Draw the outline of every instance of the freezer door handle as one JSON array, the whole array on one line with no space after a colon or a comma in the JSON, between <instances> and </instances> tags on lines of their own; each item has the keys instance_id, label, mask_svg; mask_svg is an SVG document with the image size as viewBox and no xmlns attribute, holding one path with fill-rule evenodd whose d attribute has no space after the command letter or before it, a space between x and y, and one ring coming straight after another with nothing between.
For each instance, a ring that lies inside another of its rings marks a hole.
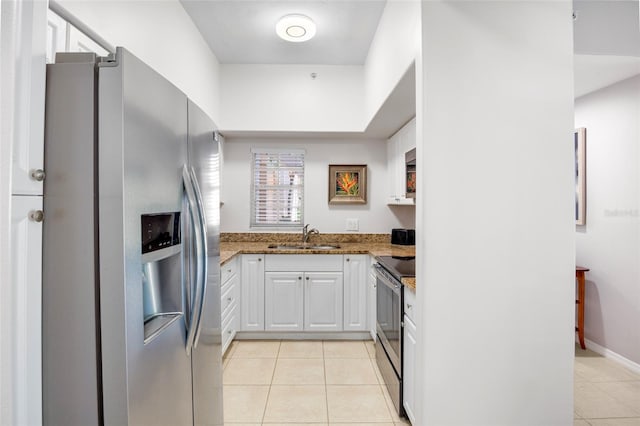
<instances>
[{"instance_id":1,"label":"freezer door handle","mask_svg":"<svg viewBox=\"0 0 640 426\"><path fill-rule=\"evenodd\" d=\"M196 193L191 176L186 165L183 168L183 180L189 213L193 225L196 257L196 270L195 289L191 289L190 294L193 294L193 305L190 307L186 348L187 355L190 355L195 340L197 327L199 320L200 308L201 302L200 298L202 294L200 287L203 283L203 279L202 274L203 270L201 261L203 249L202 244L203 238L200 234L202 229L202 225L197 207Z\"/></svg>"},{"instance_id":2,"label":"freezer door handle","mask_svg":"<svg viewBox=\"0 0 640 426\"><path fill-rule=\"evenodd\" d=\"M202 274L200 284L199 282L200 294L199 302L195 307L198 311L195 335L193 343L193 348L197 347L202 327L202 320L204 309L204 305L206 297L208 270L208 255L206 217L202 195L194 169L191 167L190 172L195 194L196 205L198 214L200 219L197 224L200 228L198 234L201 239L201 246L202 250L198 253L198 261L200 265Z\"/></svg>"}]
</instances>

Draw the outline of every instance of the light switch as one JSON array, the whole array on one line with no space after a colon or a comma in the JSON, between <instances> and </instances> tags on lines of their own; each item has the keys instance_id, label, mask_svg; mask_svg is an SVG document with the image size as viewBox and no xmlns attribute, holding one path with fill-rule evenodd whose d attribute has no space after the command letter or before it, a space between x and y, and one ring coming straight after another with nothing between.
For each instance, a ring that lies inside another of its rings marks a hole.
<instances>
[{"instance_id":1,"label":"light switch","mask_svg":"<svg viewBox=\"0 0 640 426\"><path fill-rule=\"evenodd\" d=\"M346 219L346 231L358 231L359 229L359 219L354 219L356 218L352 219Z\"/></svg>"}]
</instances>

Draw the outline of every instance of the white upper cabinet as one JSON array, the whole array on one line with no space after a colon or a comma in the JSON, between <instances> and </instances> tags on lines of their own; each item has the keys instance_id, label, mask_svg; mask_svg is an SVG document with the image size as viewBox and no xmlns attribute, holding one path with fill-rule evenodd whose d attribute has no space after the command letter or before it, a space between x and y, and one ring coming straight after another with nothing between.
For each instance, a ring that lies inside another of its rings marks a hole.
<instances>
[{"instance_id":1,"label":"white upper cabinet","mask_svg":"<svg viewBox=\"0 0 640 426\"><path fill-rule=\"evenodd\" d=\"M13 113L7 116L9 136L13 142L12 149L12 193L18 195L42 195L44 175L44 120L46 68L47 2L31 1L3 2L3 17L13 15L14 19L3 20L1 32L3 64L2 93L2 109Z\"/></svg>"},{"instance_id":2,"label":"white upper cabinet","mask_svg":"<svg viewBox=\"0 0 640 426\"><path fill-rule=\"evenodd\" d=\"M387 205L415 205L415 199L411 198L406 198L406 172L405 153L416 147L416 119L414 118L399 130L388 140L387 149L387 169L389 174L390 190Z\"/></svg>"}]
</instances>

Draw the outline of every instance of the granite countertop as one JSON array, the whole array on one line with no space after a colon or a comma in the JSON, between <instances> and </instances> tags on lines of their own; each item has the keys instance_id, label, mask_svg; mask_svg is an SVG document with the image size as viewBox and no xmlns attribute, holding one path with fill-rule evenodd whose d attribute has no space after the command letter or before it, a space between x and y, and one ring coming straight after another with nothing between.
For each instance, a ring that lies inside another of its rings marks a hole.
<instances>
[{"instance_id":1,"label":"granite countertop","mask_svg":"<svg viewBox=\"0 0 640 426\"><path fill-rule=\"evenodd\" d=\"M323 240L322 244L338 245L341 248L333 249L289 249L269 248L269 245L278 244L291 244L291 242L277 240L267 241L224 241L224 238L220 244L220 259L221 265L225 263L237 255L242 254L258 254L262 253L267 254L369 254L375 256L415 256L415 246L406 246L394 245L378 241L356 242L338 242L331 243ZM403 278L402 283L408 287L415 289L416 283L415 278Z\"/></svg>"}]
</instances>

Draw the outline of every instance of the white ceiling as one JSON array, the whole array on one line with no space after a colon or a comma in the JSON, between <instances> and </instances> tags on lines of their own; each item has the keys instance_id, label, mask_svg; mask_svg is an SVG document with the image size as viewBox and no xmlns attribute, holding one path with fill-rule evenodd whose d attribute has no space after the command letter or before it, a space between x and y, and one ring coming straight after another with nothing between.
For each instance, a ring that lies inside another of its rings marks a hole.
<instances>
[{"instance_id":1,"label":"white ceiling","mask_svg":"<svg viewBox=\"0 0 640 426\"><path fill-rule=\"evenodd\" d=\"M220 62L224 64L299 64L360 65L364 63L373 37L384 8L386 0L221 0L180 0L183 6ZM293 43L282 40L275 34L275 25L279 18L290 13L306 15L313 19L317 26L317 34L312 40L302 43Z\"/></svg>"},{"instance_id":2,"label":"white ceiling","mask_svg":"<svg viewBox=\"0 0 640 426\"><path fill-rule=\"evenodd\" d=\"M576 98L592 92L633 76L640 74L640 57L626 56L594 55L574 55L574 95Z\"/></svg>"},{"instance_id":3,"label":"white ceiling","mask_svg":"<svg viewBox=\"0 0 640 426\"><path fill-rule=\"evenodd\" d=\"M387 0L179 0L218 59L223 64L304 64L363 65L372 40ZM574 10L575 94L578 97L640 73L640 21L639 0L574 0ZM415 70L412 66L367 128L364 136L387 136L415 114ZM275 34L275 24L280 17L290 13L305 14L317 23L317 36L305 43L293 43L282 40Z\"/></svg>"}]
</instances>

